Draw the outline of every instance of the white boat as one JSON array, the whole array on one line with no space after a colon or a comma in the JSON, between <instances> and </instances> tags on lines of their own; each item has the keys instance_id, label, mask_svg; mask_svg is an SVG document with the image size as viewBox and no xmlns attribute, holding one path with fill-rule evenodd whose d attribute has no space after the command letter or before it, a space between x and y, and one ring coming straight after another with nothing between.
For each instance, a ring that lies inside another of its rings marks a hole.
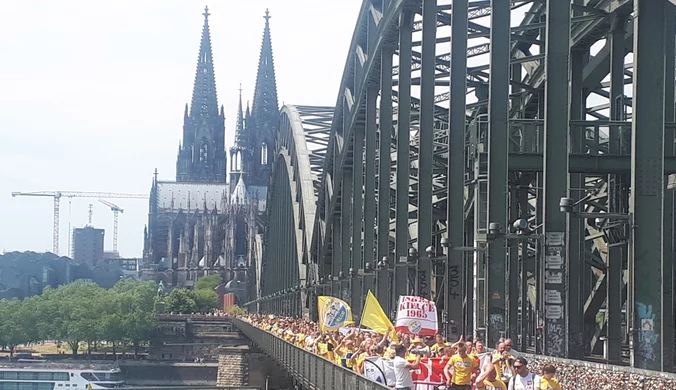
<instances>
[{"instance_id":1,"label":"white boat","mask_svg":"<svg viewBox=\"0 0 676 390\"><path fill-rule=\"evenodd\" d=\"M84 390L95 389L109 389L123 387L124 383L120 369L113 365L94 365L78 363L51 363L43 361L27 360L20 360L15 362L0 363L0 390Z\"/></svg>"}]
</instances>

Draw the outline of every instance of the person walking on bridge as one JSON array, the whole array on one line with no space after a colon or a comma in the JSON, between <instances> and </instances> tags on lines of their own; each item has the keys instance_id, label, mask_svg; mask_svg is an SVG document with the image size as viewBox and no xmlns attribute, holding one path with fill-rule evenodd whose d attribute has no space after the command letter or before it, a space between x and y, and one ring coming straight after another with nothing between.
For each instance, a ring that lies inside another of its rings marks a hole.
<instances>
[{"instance_id":1,"label":"person walking on bridge","mask_svg":"<svg viewBox=\"0 0 676 390\"><path fill-rule=\"evenodd\" d=\"M522 357L517 357L513 365L516 374L509 381L508 390L539 390L541 379L539 375L530 372L528 368L528 363L526 359Z\"/></svg>"}]
</instances>

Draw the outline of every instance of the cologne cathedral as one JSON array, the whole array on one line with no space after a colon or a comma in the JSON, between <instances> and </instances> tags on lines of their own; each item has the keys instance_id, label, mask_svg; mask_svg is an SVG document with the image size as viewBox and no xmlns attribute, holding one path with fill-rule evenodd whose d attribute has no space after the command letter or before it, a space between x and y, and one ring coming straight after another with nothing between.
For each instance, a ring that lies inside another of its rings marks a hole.
<instances>
[{"instance_id":1,"label":"cologne cathedral","mask_svg":"<svg viewBox=\"0 0 676 390\"><path fill-rule=\"evenodd\" d=\"M264 224L267 193L272 162L274 158L276 124L279 113L268 10L265 15L265 23L252 106L243 111L241 87L237 115L235 143L228 153L225 147L224 107L218 105L207 8L206 7L191 103L185 105L182 140L178 148L175 181L158 180L156 171L151 187L148 225L144 233L144 280L162 281L167 287L191 287L198 278L210 274L222 274L227 292L235 292L240 302L257 295L252 290L258 262L262 253L262 236ZM227 162L228 154L230 158L229 168Z\"/></svg>"}]
</instances>

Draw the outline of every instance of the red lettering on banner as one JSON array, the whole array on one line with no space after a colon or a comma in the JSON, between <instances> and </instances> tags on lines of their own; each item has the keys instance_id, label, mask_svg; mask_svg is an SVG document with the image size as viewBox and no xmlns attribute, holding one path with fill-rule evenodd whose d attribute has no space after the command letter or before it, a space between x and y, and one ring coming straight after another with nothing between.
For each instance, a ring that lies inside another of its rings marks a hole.
<instances>
[{"instance_id":1,"label":"red lettering on banner","mask_svg":"<svg viewBox=\"0 0 676 390\"><path fill-rule=\"evenodd\" d=\"M406 316L409 317L425 319L427 318L427 316L425 312L421 310L412 310L410 309L406 311Z\"/></svg>"},{"instance_id":2,"label":"red lettering on banner","mask_svg":"<svg viewBox=\"0 0 676 390\"><path fill-rule=\"evenodd\" d=\"M448 357L444 357L440 358L430 358L422 359L418 370L412 371L412 378L415 383L420 383L436 385L440 385L446 383L446 379L444 371L446 365L449 359Z\"/></svg>"},{"instance_id":3,"label":"red lettering on banner","mask_svg":"<svg viewBox=\"0 0 676 390\"><path fill-rule=\"evenodd\" d=\"M430 367L433 371L433 365L428 361L424 362L422 361L417 370L411 372L411 375L414 382L426 382L429 380L430 372ZM432 367L429 366L432 365Z\"/></svg>"},{"instance_id":4,"label":"red lettering on banner","mask_svg":"<svg viewBox=\"0 0 676 390\"><path fill-rule=\"evenodd\" d=\"M429 381L436 383L445 383L446 381L444 370L447 363L450 358L446 357L441 358L436 358L439 360L432 359L433 363L433 367L432 374Z\"/></svg>"},{"instance_id":5,"label":"red lettering on banner","mask_svg":"<svg viewBox=\"0 0 676 390\"><path fill-rule=\"evenodd\" d=\"M403 299L399 306L400 311L406 310L410 313L416 313L414 314L408 314L411 316L416 316L422 318L426 318L428 313L436 311L433 303L429 303L429 301L423 302L413 302Z\"/></svg>"}]
</instances>

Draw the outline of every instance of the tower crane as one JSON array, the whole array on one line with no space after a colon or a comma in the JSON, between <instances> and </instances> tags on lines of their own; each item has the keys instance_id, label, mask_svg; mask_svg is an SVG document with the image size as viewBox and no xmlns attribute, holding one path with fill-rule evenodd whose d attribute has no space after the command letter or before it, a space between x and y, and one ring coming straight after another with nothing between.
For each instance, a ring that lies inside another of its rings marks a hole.
<instances>
[{"instance_id":1,"label":"tower crane","mask_svg":"<svg viewBox=\"0 0 676 390\"><path fill-rule=\"evenodd\" d=\"M113 251L117 253L118 231L118 223L119 213L123 213L124 211L123 209L116 205L103 199L99 199L99 202L109 207L112 212L113 212L114 216L113 239Z\"/></svg>"},{"instance_id":2,"label":"tower crane","mask_svg":"<svg viewBox=\"0 0 676 390\"><path fill-rule=\"evenodd\" d=\"M49 197L53 198L53 250L54 254L59 254L59 213L60 201L62 197L69 198L113 198L136 199L148 199L150 195L141 194L121 193L99 192L60 191L40 191L36 192L12 192L12 197L22 196L43 197Z\"/></svg>"}]
</instances>

